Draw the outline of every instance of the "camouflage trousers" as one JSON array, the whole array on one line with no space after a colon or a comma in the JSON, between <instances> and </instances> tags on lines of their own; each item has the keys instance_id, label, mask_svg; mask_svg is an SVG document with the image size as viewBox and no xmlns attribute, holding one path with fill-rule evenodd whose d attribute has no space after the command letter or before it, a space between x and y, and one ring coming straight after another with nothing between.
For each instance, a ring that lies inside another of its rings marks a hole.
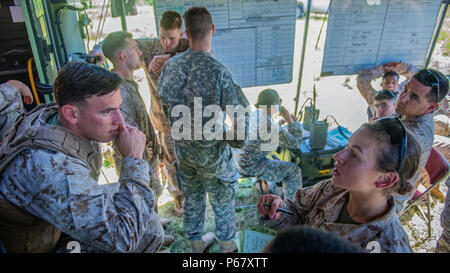
<instances>
[{"instance_id":1,"label":"camouflage trousers","mask_svg":"<svg viewBox=\"0 0 450 273\"><path fill-rule=\"evenodd\" d=\"M242 174L249 176L256 176L260 180L266 180L270 186L272 193L280 196L283 195L285 199L293 199L295 193L298 189L302 187L302 173L300 168L294 163L285 161L277 160L273 160L265 158L257 164L260 166L249 166L248 168L242 169L242 167L239 168ZM262 174L256 174L251 170L262 170Z\"/></svg>"},{"instance_id":2,"label":"camouflage trousers","mask_svg":"<svg viewBox=\"0 0 450 273\"><path fill-rule=\"evenodd\" d=\"M195 169L191 168L180 168L177 163L177 180L180 188L184 195L184 210L183 219L185 231L189 240L200 240L204 232L204 228L206 204L206 193L208 193L209 200L215 215L215 233L218 239L224 241L228 241L234 238L236 230L235 225L236 218L235 213L235 199L237 191L237 181L232 182L228 182L203 174L197 174Z\"/></svg>"},{"instance_id":3,"label":"camouflage trousers","mask_svg":"<svg viewBox=\"0 0 450 273\"><path fill-rule=\"evenodd\" d=\"M448 191L447 193L443 212L441 214L441 223L443 230L443 232L437 243L436 250L436 252L443 253L450 253L450 197Z\"/></svg>"},{"instance_id":4,"label":"camouflage trousers","mask_svg":"<svg viewBox=\"0 0 450 273\"><path fill-rule=\"evenodd\" d=\"M175 164L176 158L175 149L175 145L171 134L159 133L159 139L161 150L161 161L164 167L168 185L168 190L170 194L174 197L178 197L183 194L178 187L176 180L176 169Z\"/></svg>"}]
</instances>

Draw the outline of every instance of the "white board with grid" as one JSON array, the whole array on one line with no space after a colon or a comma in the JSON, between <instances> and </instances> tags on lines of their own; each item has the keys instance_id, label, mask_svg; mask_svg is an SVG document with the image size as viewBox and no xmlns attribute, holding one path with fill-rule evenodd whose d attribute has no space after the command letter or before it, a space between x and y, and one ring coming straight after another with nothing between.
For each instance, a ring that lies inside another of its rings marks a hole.
<instances>
[{"instance_id":1,"label":"white board with grid","mask_svg":"<svg viewBox=\"0 0 450 273\"><path fill-rule=\"evenodd\" d=\"M232 71L235 81L242 87L246 87L288 83L292 81L295 33L296 0L202 0L198 1L180 0L154 0L154 9L157 26L164 11L169 10L177 11L182 15L187 9L193 6L205 6L211 14L215 28L212 47L214 57L220 61Z\"/></svg>"}]
</instances>

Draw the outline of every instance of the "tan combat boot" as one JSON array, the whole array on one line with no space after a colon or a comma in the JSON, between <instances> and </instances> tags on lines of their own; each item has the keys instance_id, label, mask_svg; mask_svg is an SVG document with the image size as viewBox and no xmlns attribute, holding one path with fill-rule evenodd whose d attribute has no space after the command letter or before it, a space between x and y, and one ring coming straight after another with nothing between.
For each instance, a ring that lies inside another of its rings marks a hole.
<instances>
[{"instance_id":1,"label":"tan combat boot","mask_svg":"<svg viewBox=\"0 0 450 273\"><path fill-rule=\"evenodd\" d=\"M220 253L232 253L237 251L237 246L234 240L229 240L231 241L219 241Z\"/></svg>"},{"instance_id":2,"label":"tan combat boot","mask_svg":"<svg viewBox=\"0 0 450 273\"><path fill-rule=\"evenodd\" d=\"M183 214L183 203L184 197L183 195L179 195L173 198L174 206L174 210L176 215L181 217Z\"/></svg>"},{"instance_id":3,"label":"tan combat boot","mask_svg":"<svg viewBox=\"0 0 450 273\"><path fill-rule=\"evenodd\" d=\"M202 253L214 242L215 236L213 232L210 232L202 236L201 240L192 240L191 243L192 253Z\"/></svg>"}]
</instances>

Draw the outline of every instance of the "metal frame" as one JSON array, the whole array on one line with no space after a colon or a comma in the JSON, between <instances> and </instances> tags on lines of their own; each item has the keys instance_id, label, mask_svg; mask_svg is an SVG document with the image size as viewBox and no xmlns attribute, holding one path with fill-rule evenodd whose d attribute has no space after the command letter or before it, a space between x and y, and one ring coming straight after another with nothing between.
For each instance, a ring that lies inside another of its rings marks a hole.
<instances>
[{"instance_id":1,"label":"metal frame","mask_svg":"<svg viewBox=\"0 0 450 273\"><path fill-rule=\"evenodd\" d=\"M297 91L295 99L294 97L295 105L295 109L294 113L297 118L298 114L297 112L298 108L299 100L301 85L303 71L303 67L305 54L306 44L308 32L310 12L311 4L312 0L308 0L308 5L306 14L305 25L301 57L300 68L298 80ZM425 67L428 67L440 32L448 7L450 0L442 0L442 5L444 5L444 9L442 13L441 17L432 41L428 55L425 62ZM331 7L331 1L330 4ZM328 12L327 15L328 17Z\"/></svg>"},{"instance_id":2,"label":"metal frame","mask_svg":"<svg viewBox=\"0 0 450 273\"><path fill-rule=\"evenodd\" d=\"M427 224L428 230L428 238L431 237L431 192L434 188L438 187L441 182L445 181L449 178L450 174L450 165L443 155L441 154L442 158L444 159L447 164L447 170L445 174L441 177L431 186L426 189L420 196L413 200L408 201L407 205L406 206L403 210L401 214L403 214L407 211L414 206L417 206L420 212L424 217ZM427 213L425 214L422 209L418 204L426 195L427 199L427 202L426 200L427 208Z\"/></svg>"},{"instance_id":3,"label":"metal frame","mask_svg":"<svg viewBox=\"0 0 450 273\"><path fill-rule=\"evenodd\" d=\"M429 51L426 60L425 64L425 68L427 68L431 60L431 59L436 43L443 24L450 0L443 0L442 5L444 5L444 7L438 26L436 31Z\"/></svg>"},{"instance_id":4,"label":"metal frame","mask_svg":"<svg viewBox=\"0 0 450 273\"><path fill-rule=\"evenodd\" d=\"M295 109L294 114L296 118L298 115L297 111L298 109L299 99L301 86L303 70L305 54L306 45L308 33L309 24L309 20L312 0L308 0L307 12L306 13L305 24L303 42L301 56L300 68L298 80L296 97L294 98L295 104Z\"/></svg>"}]
</instances>

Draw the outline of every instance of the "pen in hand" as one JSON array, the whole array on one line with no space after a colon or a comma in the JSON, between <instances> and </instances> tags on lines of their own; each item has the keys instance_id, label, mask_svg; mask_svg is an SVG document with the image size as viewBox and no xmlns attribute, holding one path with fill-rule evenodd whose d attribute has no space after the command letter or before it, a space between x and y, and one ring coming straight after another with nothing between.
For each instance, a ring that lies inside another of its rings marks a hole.
<instances>
[{"instance_id":1,"label":"pen in hand","mask_svg":"<svg viewBox=\"0 0 450 273\"><path fill-rule=\"evenodd\" d=\"M291 215L295 214L291 211L281 208L277 208L277 211L280 211L286 213L290 215ZM264 205L269 208L271 208L271 204L265 203Z\"/></svg>"}]
</instances>

